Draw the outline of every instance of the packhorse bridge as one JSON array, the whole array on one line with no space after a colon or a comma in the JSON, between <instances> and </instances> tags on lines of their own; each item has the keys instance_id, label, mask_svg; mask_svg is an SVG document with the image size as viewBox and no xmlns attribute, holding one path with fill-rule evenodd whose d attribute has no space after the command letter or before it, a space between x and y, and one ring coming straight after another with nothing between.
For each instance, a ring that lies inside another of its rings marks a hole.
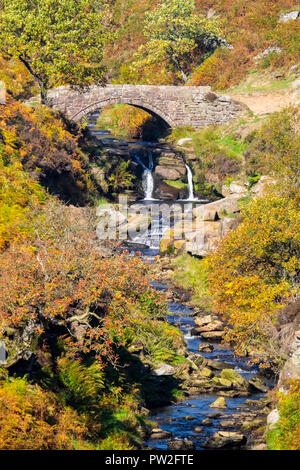
<instances>
[{"instance_id":1,"label":"packhorse bridge","mask_svg":"<svg viewBox=\"0 0 300 470\"><path fill-rule=\"evenodd\" d=\"M89 87L87 91L81 92L72 89L68 86L63 86L50 90L48 96L49 104L56 109L64 113L70 120L80 121L84 116L101 109L107 105L122 103L142 109L153 115L162 119L170 127L184 126L201 127L213 124L221 124L229 121L242 112L246 107L227 96L219 95L212 92L210 86L165 86L143 85L109 85L104 87L96 86Z\"/></svg>"}]
</instances>

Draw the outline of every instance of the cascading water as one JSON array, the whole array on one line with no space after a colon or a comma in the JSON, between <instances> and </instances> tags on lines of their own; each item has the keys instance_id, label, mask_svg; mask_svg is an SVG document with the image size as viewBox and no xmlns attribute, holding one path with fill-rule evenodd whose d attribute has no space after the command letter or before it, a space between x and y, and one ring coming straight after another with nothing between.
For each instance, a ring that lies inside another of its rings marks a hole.
<instances>
[{"instance_id":1,"label":"cascading water","mask_svg":"<svg viewBox=\"0 0 300 470\"><path fill-rule=\"evenodd\" d=\"M133 154L133 156L136 162L140 164L144 170L142 178L142 184L144 192L144 200L154 200L152 196L154 188L154 182L152 174L153 166L153 158L152 149L148 148L147 147L148 163L148 167L145 165L140 157L140 152L136 149L134 149Z\"/></svg>"},{"instance_id":2,"label":"cascading water","mask_svg":"<svg viewBox=\"0 0 300 470\"><path fill-rule=\"evenodd\" d=\"M187 201L196 201L198 200L194 195L193 181L193 177L192 172L190 168L186 163L185 166L187 171L188 187L189 192L188 196Z\"/></svg>"},{"instance_id":3,"label":"cascading water","mask_svg":"<svg viewBox=\"0 0 300 470\"><path fill-rule=\"evenodd\" d=\"M143 179L144 199L147 200L153 200L152 193L153 195L154 183L152 174L153 166L153 159L152 150L148 148L147 150L148 158L148 168L145 168L143 175Z\"/></svg>"}]
</instances>

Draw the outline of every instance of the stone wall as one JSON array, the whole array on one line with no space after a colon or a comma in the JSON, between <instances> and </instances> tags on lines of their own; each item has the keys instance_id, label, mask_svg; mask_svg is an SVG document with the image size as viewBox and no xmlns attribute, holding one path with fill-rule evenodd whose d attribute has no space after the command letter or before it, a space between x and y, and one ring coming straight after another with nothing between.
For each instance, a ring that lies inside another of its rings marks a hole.
<instances>
[{"instance_id":1,"label":"stone wall","mask_svg":"<svg viewBox=\"0 0 300 470\"><path fill-rule=\"evenodd\" d=\"M71 120L78 121L86 115L107 105L122 103L134 106L143 109L152 114L161 117L170 127L183 126L191 126L195 128L215 124L220 124L230 121L245 110L245 106L229 97L215 94L209 86L198 87L190 86L163 86L141 85L109 85L105 87L93 86L81 93L66 86L56 88L49 92L49 99L51 106L65 113Z\"/></svg>"}]
</instances>

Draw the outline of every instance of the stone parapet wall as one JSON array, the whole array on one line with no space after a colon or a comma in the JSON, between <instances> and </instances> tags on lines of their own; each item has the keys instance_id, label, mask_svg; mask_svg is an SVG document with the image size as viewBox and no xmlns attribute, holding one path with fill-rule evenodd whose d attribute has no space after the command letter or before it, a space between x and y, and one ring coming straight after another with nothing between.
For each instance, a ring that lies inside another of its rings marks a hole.
<instances>
[{"instance_id":1,"label":"stone parapet wall","mask_svg":"<svg viewBox=\"0 0 300 470\"><path fill-rule=\"evenodd\" d=\"M66 86L56 88L49 92L49 104L64 113L72 120L78 121L86 115L109 105L120 103L131 105L144 110L163 119L170 127L189 126L196 128L214 124L220 124L230 121L245 110L245 106L233 100L227 96L218 95L212 92L209 86L198 87L190 86L119 85L109 85L105 87L93 86L81 93Z\"/></svg>"}]
</instances>

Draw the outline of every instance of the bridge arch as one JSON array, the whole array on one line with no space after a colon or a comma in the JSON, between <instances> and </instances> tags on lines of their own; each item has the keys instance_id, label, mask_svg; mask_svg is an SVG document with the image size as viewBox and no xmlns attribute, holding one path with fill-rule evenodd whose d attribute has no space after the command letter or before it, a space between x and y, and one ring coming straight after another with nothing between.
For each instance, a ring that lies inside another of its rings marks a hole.
<instances>
[{"instance_id":1,"label":"bridge arch","mask_svg":"<svg viewBox=\"0 0 300 470\"><path fill-rule=\"evenodd\" d=\"M72 120L77 121L81 120L85 116L95 111L103 109L106 105L124 104L138 108L143 110L155 117L157 117L164 121L168 127L175 127L176 124L172 118L166 113L160 109L152 103L148 103L138 98L135 99L123 97L107 97L88 105L84 107L78 112L70 117Z\"/></svg>"},{"instance_id":2,"label":"bridge arch","mask_svg":"<svg viewBox=\"0 0 300 470\"><path fill-rule=\"evenodd\" d=\"M93 85L82 91L73 89L69 86L62 86L49 90L48 97L50 106L62 112L69 118L78 121L84 116L105 106L121 103L145 110L151 114L160 118L172 128L179 126L191 126L196 128L214 124L222 124L230 121L245 111L244 107L229 96L222 96L211 92L211 88L207 86L197 87L193 86L143 85L108 84L104 86Z\"/></svg>"}]
</instances>

